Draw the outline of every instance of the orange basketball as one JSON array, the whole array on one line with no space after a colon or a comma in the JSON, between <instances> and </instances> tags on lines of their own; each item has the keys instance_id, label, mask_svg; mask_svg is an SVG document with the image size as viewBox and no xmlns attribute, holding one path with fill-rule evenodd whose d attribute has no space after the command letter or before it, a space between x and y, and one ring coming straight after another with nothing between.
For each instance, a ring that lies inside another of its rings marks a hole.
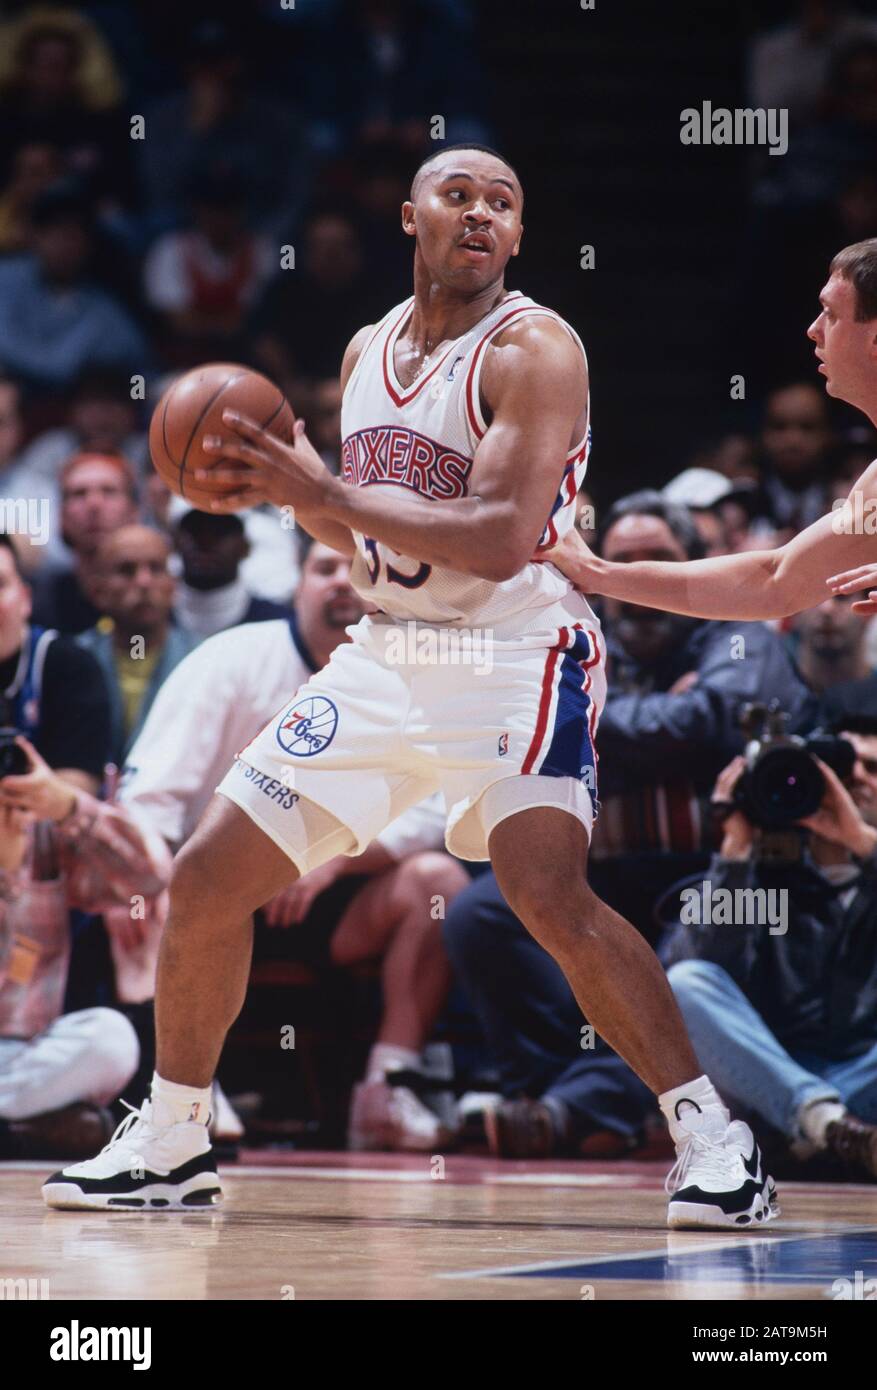
<instances>
[{"instance_id":1,"label":"orange basketball","mask_svg":"<svg viewBox=\"0 0 877 1390\"><path fill-rule=\"evenodd\" d=\"M268 429L286 442L292 442L294 414L283 393L266 377L242 365L230 363L210 363L193 369L178 379L164 394L153 412L149 435L150 454L155 468L171 490L195 506L208 510L211 500L237 490L232 484L193 479L195 469L217 466L220 456L202 453L202 443L205 433L228 437L230 430L222 421L222 411L232 408ZM230 466L241 466L232 460Z\"/></svg>"}]
</instances>

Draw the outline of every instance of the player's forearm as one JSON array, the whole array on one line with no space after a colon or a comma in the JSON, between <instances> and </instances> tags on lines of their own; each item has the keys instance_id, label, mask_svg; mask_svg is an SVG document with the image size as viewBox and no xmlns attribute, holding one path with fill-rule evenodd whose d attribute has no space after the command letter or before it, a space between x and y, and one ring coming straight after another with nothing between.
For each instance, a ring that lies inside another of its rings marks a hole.
<instances>
[{"instance_id":1,"label":"player's forearm","mask_svg":"<svg viewBox=\"0 0 877 1390\"><path fill-rule=\"evenodd\" d=\"M355 544L350 527L320 514L295 509L295 522L314 539L329 546L341 554L353 557L355 550Z\"/></svg>"},{"instance_id":2,"label":"player's forearm","mask_svg":"<svg viewBox=\"0 0 877 1390\"><path fill-rule=\"evenodd\" d=\"M779 582L779 551L754 551L687 562L645 561L615 563L596 558L581 566L581 583L575 574L572 579L585 591L599 593L620 600L693 617L747 620L778 618L796 610L790 585Z\"/></svg>"},{"instance_id":3,"label":"player's forearm","mask_svg":"<svg viewBox=\"0 0 877 1390\"><path fill-rule=\"evenodd\" d=\"M350 486L334 479L323 515L415 559L488 579L503 579L511 572L509 540L515 519L512 514L505 515L502 507L473 496L448 501L380 495L381 490Z\"/></svg>"}]
</instances>

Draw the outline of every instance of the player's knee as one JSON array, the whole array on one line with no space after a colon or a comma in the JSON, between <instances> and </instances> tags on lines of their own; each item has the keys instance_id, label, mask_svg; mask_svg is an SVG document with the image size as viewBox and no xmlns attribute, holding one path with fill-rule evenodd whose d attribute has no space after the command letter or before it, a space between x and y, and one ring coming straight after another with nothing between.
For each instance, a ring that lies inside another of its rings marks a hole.
<instances>
[{"instance_id":1,"label":"player's knee","mask_svg":"<svg viewBox=\"0 0 877 1390\"><path fill-rule=\"evenodd\" d=\"M566 886L561 890L555 880L547 882L536 876L532 881L522 881L514 895L513 909L533 937L557 959L580 951L599 934L599 913L595 910L599 900L584 880Z\"/></svg>"}]
</instances>

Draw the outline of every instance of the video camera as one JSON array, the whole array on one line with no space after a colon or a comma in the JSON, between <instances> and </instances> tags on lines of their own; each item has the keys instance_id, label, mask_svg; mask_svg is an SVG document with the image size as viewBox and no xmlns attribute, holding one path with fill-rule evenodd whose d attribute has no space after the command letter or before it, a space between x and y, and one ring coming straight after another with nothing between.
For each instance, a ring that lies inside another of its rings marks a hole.
<instances>
[{"instance_id":1,"label":"video camera","mask_svg":"<svg viewBox=\"0 0 877 1390\"><path fill-rule=\"evenodd\" d=\"M786 830L818 810L825 794L825 778L816 760L820 759L844 781L851 775L855 761L855 750L848 740L818 730L804 737L789 735L786 730L788 715L773 701L770 706L756 704L745 706L740 722L748 737L745 751L746 769L736 783L733 793L734 803L753 825L767 831Z\"/></svg>"}]
</instances>

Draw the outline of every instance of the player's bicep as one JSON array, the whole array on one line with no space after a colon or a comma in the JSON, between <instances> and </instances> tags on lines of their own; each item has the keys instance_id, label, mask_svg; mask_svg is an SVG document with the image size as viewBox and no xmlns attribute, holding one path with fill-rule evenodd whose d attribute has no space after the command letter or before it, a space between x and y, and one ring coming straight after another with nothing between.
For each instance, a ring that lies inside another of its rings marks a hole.
<instances>
[{"instance_id":1,"label":"player's bicep","mask_svg":"<svg viewBox=\"0 0 877 1390\"><path fill-rule=\"evenodd\" d=\"M563 477L572 431L587 398L587 377L583 357L564 331L566 342L557 338L554 324L551 335L531 332L526 340L504 345L495 356L486 394L493 418L475 453L469 491L494 508L501 523L509 528L503 539L522 565L531 557L551 510Z\"/></svg>"}]
</instances>

